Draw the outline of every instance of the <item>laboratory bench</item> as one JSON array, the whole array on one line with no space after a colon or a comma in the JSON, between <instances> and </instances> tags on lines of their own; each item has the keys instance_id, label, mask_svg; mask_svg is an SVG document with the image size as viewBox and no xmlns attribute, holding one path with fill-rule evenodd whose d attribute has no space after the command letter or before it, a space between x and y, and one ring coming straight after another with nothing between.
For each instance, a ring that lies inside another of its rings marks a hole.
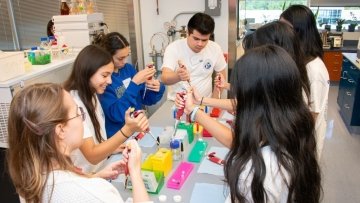
<instances>
[{"instance_id":1,"label":"laboratory bench","mask_svg":"<svg viewBox=\"0 0 360 203\"><path fill-rule=\"evenodd\" d=\"M170 172L165 178L165 182L162 188L158 194L149 194L152 201L159 202L159 195L167 195L167 202L174 202L173 197L176 195L180 195L182 199L181 202L189 202L199 200L200 196L204 201L212 195L214 195L218 198L222 198L222 202L224 201L229 193L229 191L224 181L223 170L223 166L211 162L212 165L209 168L215 167L217 172L213 174L203 173L203 170L199 174L198 171L200 166L203 168L203 163L206 155L212 147L218 148L227 152L229 150L212 137L203 137L202 139L208 143L205 155L202 158L201 163L194 163L187 160L189 152L199 138L195 137L193 142L188 146L184 152L184 156L183 160L173 162L172 170ZM172 101L165 101L157 111L149 118L150 130L151 130L153 126L162 127L169 126L173 126L175 121L173 117L172 109L174 104ZM169 188L165 185L177 167L182 161L194 164L194 167L189 176L185 181L180 190ZM132 197L132 191L124 188L124 179L116 181L117 180L111 182L118 190L125 202L126 198ZM143 153L147 154L153 153L157 150L157 146L153 147L147 148L142 147ZM120 159L121 155L115 155L108 160L114 159L112 161ZM198 192L198 194L193 194L193 191ZM214 192L214 186L218 189ZM220 176L219 169L222 171ZM169 147L160 145L160 147ZM205 185L207 187L199 187ZM209 187L209 191L205 190ZM216 195L211 193L217 193Z\"/></svg>"}]
</instances>

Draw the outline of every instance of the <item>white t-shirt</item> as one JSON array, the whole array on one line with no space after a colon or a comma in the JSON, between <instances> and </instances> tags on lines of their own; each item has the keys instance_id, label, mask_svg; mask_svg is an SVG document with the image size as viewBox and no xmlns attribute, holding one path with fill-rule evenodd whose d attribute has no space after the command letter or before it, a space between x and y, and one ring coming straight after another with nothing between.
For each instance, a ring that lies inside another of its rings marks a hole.
<instances>
[{"instance_id":1,"label":"white t-shirt","mask_svg":"<svg viewBox=\"0 0 360 203\"><path fill-rule=\"evenodd\" d=\"M83 202L91 203L100 202L124 202L120 195L118 191L112 184L101 178L91 178L83 177L72 172L68 171L64 171L58 170L50 173L43 193L42 202L74 202L78 203ZM54 184L54 190L52 190Z\"/></svg>"},{"instance_id":2,"label":"white t-shirt","mask_svg":"<svg viewBox=\"0 0 360 203\"><path fill-rule=\"evenodd\" d=\"M177 40L167 46L166 50L165 50L162 68L166 67L173 71L175 71L178 66L178 60L181 60L182 62L187 68L190 73L190 81L191 85L196 87L200 94L205 97L211 97L212 91L212 75L213 71L219 72L225 69L227 65L223 55L223 53L219 45L212 41L208 41L206 47L198 53L193 52L189 47L187 43L187 38L183 39ZM185 85L180 83L188 83L183 81L182 81L168 87L168 100L174 100L177 91L178 93Z\"/></svg>"},{"instance_id":3,"label":"white t-shirt","mask_svg":"<svg viewBox=\"0 0 360 203\"><path fill-rule=\"evenodd\" d=\"M94 165L87 161L87 160L79 149L75 149L71 154L71 158L75 166L82 168L83 173L90 173L97 172L103 165L105 160L102 161L96 165ZM80 98L77 90L71 90L70 93L79 107L82 107L86 115L85 114L86 119L83 123L84 128L84 132L83 139L90 138L88 137L93 137L94 142L95 144L99 144L95 136L95 132L94 127L90 118L87 110L84 104ZM107 139L105 128L105 119L103 111L99 101L96 95L95 94L96 102L96 111L95 113L99 122L100 126L100 131L101 135L104 140L108 140ZM94 103L95 105L95 101L93 101Z\"/></svg>"},{"instance_id":4,"label":"white t-shirt","mask_svg":"<svg viewBox=\"0 0 360 203\"><path fill-rule=\"evenodd\" d=\"M265 163L266 171L266 175L264 181L264 188L268 196L268 202L286 203L288 194L288 188L286 183L283 178L284 176L287 182L289 182L289 176L287 171L282 167L280 172L277 159L274 153L269 146L266 146L261 149L263 158ZM249 202L253 202L251 191L251 184L253 176L253 172L250 169L252 164L250 160L246 166L244 171L239 177L239 189L248 201ZM230 203L231 201L229 194L225 202Z\"/></svg>"},{"instance_id":5,"label":"white t-shirt","mask_svg":"<svg viewBox=\"0 0 360 203\"><path fill-rule=\"evenodd\" d=\"M328 96L330 84L329 79L329 75L325 65L321 59L318 57L306 64L307 72L310 84L310 111L313 112L318 113L315 126L316 135L317 147L318 158L320 158L324 142L326 130L327 122L327 116Z\"/></svg>"}]
</instances>

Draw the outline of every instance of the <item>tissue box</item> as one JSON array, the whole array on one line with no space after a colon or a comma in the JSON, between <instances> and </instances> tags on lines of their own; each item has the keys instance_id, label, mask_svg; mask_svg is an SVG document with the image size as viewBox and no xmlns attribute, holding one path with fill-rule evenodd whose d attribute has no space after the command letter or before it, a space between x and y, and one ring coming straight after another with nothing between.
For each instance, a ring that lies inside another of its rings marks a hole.
<instances>
[{"instance_id":1,"label":"tissue box","mask_svg":"<svg viewBox=\"0 0 360 203\"><path fill-rule=\"evenodd\" d=\"M24 53L22 52L0 52L0 73L1 71L0 77L0 81L5 81L18 76L25 73L24 62Z\"/></svg>"},{"instance_id":2,"label":"tissue box","mask_svg":"<svg viewBox=\"0 0 360 203\"><path fill-rule=\"evenodd\" d=\"M51 51L49 50L43 49L45 50L29 50L25 51L27 54L28 59L31 63L33 65L44 65L50 63L51 63Z\"/></svg>"}]
</instances>

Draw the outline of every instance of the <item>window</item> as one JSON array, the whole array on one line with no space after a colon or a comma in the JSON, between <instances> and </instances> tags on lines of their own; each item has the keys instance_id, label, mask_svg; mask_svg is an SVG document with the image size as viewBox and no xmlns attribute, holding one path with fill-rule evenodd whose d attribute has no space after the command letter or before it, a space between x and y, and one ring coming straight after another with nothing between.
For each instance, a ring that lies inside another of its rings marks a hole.
<instances>
[{"instance_id":1,"label":"window","mask_svg":"<svg viewBox=\"0 0 360 203\"><path fill-rule=\"evenodd\" d=\"M300 4L307 5L307 0L289 0L285 1L271 0L245 0L243 4L243 9L239 12L244 12L246 20L248 18L250 18L255 19L255 23L266 23L275 20L279 19L279 17L283 10L287 8L289 5L294 4ZM261 15L258 14L261 13Z\"/></svg>"},{"instance_id":2,"label":"window","mask_svg":"<svg viewBox=\"0 0 360 203\"><path fill-rule=\"evenodd\" d=\"M348 25L351 23L358 22L356 23L360 24L360 7L311 7L312 11L315 13L319 10L317 18L318 26L318 28L324 28L325 25L330 25L331 29L335 29L337 24L336 21L339 19L345 19L345 21L343 25L343 29L347 29ZM356 20L353 19L356 18Z\"/></svg>"},{"instance_id":3,"label":"window","mask_svg":"<svg viewBox=\"0 0 360 203\"><path fill-rule=\"evenodd\" d=\"M280 15L284 9L286 9L289 5L294 4L298 4L307 5L307 0L288 0L284 1L274 0L238 0L238 39L241 39L247 31L256 29L262 25L266 23L271 21L278 20Z\"/></svg>"},{"instance_id":4,"label":"window","mask_svg":"<svg viewBox=\"0 0 360 203\"><path fill-rule=\"evenodd\" d=\"M35 1L31 0L9 0L12 4L12 10L14 14L14 18L18 36L20 48L22 50L31 48L32 46L36 46L40 44L40 37L47 36L46 27L49 20L55 15L60 15L60 1L39 0ZM127 0L96 0L97 7L97 11L104 13L104 20L107 24L110 31L116 31L121 33L129 39ZM7 0L0 0L0 50L15 50L11 28L11 23L8 12ZM70 5L70 0L68 0L68 4Z\"/></svg>"}]
</instances>

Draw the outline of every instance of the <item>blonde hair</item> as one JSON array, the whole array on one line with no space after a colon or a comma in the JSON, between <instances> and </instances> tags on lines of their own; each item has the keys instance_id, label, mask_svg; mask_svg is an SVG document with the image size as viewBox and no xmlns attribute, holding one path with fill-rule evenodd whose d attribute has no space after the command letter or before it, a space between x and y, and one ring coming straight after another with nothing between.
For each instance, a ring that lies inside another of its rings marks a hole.
<instances>
[{"instance_id":1,"label":"blonde hair","mask_svg":"<svg viewBox=\"0 0 360 203\"><path fill-rule=\"evenodd\" d=\"M58 150L57 141L57 137L55 133L55 129L56 125L67 121L68 110L64 105L63 99L64 95L64 90L60 85L48 83L31 85L27 87L15 95L11 103L8 122L8 138L9 148L7 152L7 157L9 173L18 193L28 202L41 202L45 184L48 180L49 174L53 169L55 163L57 169L75 171L70 158L64 155Z\"/></svg>"}]
</instances>

